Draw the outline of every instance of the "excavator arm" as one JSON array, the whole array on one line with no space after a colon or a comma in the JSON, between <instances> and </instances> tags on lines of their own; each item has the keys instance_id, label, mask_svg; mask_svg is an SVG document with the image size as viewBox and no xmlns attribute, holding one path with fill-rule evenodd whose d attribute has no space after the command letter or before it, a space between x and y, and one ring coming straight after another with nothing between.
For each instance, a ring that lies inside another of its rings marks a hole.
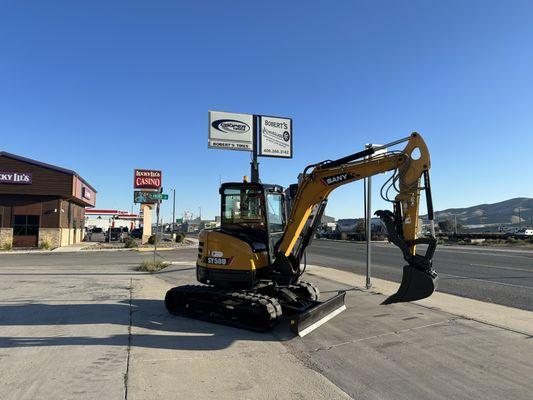
<instances>
[{"instance_id":1,"label":"excavator arm","mask_svg":"<svg viewBox=\"0 0 533 400\"><path fill-rule=\"evenodd\" d=\"M284 234L277 247L276 258L272 268L280 275L280 281L287 284L295 282L301 274L300 259L310 239L301 239L297 253L293 252L303 230L315 206L319 205L319 210L323 211L329 195L336 188L361 179L389 171L395 171L390 183L398 192L393 201L393 212L386 210L376 212L388 229L389 241L401 248L406 264L399 291L385 300L384 304L422 299L432 294L435 288L437 276L432 267L432 259L436 244L433 221L433 211L429 178L430 156L425 142L418 133L412 133L409 137L375 148L371 147L365 150L337 160L324 162L308 166L301 177ZM430 238L418 238L419 203L421 190L425 190L431 233ZM376 152L405 142L406 146L402 151ZM425 244L429 247L423 256L416 253L417 244ZM424 186L420 187L423 179Z\"/></svg>"}]
</instances>

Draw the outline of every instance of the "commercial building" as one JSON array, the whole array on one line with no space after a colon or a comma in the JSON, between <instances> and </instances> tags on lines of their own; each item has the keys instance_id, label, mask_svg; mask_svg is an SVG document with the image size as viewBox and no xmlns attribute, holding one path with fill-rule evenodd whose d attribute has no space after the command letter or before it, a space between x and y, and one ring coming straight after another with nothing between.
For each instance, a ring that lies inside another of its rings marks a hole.
<instances>
[{"instance_id":1,"label":"commercial building","mask_svg":"<svg viewBox=\"0 0 533 400\"><path fill-rule=\"evenodd\" d=\"M45 243L51 247L58 247L80 242L83 238L85 214L85 207L94 207L96 203L96 190L74 171L5 152L0 152L0 247L36 247Z\"/></svg>"}]
</instances>

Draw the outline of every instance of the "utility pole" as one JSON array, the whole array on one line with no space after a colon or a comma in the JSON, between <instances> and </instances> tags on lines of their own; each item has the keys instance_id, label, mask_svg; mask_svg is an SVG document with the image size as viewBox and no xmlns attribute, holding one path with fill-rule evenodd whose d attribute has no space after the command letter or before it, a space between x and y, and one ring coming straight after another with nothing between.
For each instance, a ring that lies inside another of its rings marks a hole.
<instances>
[{"instance_id":1,"label":"utility pole","mask_svg":"<svg viewBox=\"0 0 533 400\"><path fill-rule=\"evenodd\" d=\"M175 228L175 224L176 218L175 220L175 215L176 195L176 191L174 187L173 192L173 204L172 221L172 235L174 235Z\"/></svg>"},{"instance_id":2,"label":"utility pole","mask_svg":"<svg viewBox=\"0 0 533 400\"><path fill-rule=\"evenodd\" d=\"M521 209L522 208L518 207L519 224L519 229L521 230L522 228Z\"/></svg>"},{"instance_id":3,"label":"utility pole","mask_svg":"<svg viewBox=\"0 0 533 400\"><path fill-rule=\"evenodd\" d=\"M457 235L457 217L454 213L454 234Z\"/></svg>"}]
</instances>

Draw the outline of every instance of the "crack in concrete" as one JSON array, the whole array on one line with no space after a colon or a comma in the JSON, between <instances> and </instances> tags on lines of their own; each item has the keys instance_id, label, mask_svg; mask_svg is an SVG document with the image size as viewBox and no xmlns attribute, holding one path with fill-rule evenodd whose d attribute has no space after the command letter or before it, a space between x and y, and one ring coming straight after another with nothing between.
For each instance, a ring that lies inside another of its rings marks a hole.
<instances>
[{"instance_id":1,"label":"crack in concrete","mask_svg":"<svg viewBox=\"0 0 533 400\"><path fill-rule=\"evenodd\" d=\"M129 316L128 335L127 358L126 366L126 370L124 376L124 400L128 400L128 383L129 371L131 351L132 336L131 331L132 333L132 324L133 306L132 308L133 289L132 278L130 278L129 295Z\"/></svg>"},{"instance_id":2,"label":"crack in concrete","mask_svg":"<svg viewBox=\"0 0 533 400\"><path fill-rule=\"evenodd\" d=\"M313 352L317 352L327 350L329 350L346 345L364 341L383 337L388 336L397 335L408 332L426 328L445 324L449 324L453 322L458 319L463 319L460 317L456 318L450 318L447 320L434 323L401 330L390 332L380 334L366 337L352 340L336 344L325 347L319 347L313 350Z\"/></svg>"}]
</instances>

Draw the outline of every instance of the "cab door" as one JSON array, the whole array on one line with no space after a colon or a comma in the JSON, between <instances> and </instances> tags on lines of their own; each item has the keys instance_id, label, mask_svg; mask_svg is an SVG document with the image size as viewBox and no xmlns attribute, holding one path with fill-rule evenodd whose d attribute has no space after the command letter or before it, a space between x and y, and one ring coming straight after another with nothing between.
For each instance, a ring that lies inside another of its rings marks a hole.
<instances>
[{"instance_id":1,"label":"cab door","mask_svg":"<svg viewBox=\"0 0 533 400\"><path fill-rule=\"evenodd\" d=\"M266 200L265 204L269 237L269 251L270 263L274 262L277 246L281 239L284 233L286 224L286 214L285 199L283 193L266 191Z\"/></svg>"}]
</instances>

